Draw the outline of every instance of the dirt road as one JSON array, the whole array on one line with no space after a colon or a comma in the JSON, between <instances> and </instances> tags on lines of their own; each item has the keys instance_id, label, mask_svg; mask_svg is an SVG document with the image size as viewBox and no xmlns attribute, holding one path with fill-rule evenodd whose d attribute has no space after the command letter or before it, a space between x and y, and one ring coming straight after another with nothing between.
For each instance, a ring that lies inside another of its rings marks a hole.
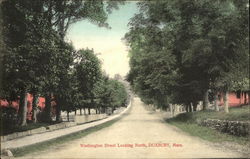
<instances>
[{"instance_id":1,"label":"dirt road","mask_svg":"<svg viewBox=\"0 0 250 159\"><path fill-rule=\"evenodd\" d=\"M159 116L146 110L139 98L135 98L132 104L133 104L131 112L120 120L111 126L74 141L49 149L43 152L37 152L23 158L210 158L214 157L218 158L231 157L241 157L241 155L230 150L227 150L222 147L215 146L211 143L189 135L170 125L166 124Z\"/></svg>"}]
</instances>

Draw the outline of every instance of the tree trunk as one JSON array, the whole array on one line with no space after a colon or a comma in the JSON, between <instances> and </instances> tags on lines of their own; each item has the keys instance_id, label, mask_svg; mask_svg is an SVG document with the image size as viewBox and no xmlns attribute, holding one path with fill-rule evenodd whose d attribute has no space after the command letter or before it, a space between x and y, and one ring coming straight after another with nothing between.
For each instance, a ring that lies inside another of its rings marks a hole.
<instances>
[{"instance_id":1,"label":"tree trunk","mask_svg":"<svg viewBox=\"0 0 250 159\"><path fill-rule=\"evenodd\" d=\"M193 104L194 103L190 102L190 112L193 112Z\"/></svg>"},{"instance_id":2,"label":"tree trunk","mask_svg":"<svg viewBox=\"0 0 250 159\"><path fill-rule=\"evenodd\" d=\"M62 121L61 114L61 107L58 103L56 106L56 120L57 122L61 122Z\"/></svg>"},{"instance_id":3,"label":"tree trunk","mask_svg":"<svg viewBox=\"0 0 250 159\"><path fill-rule=\"evenodd\" d=\"M173 116L175 116L176 106L175 104L172 105L173 109L172 107L173 111Z\"/></svg>"},{"instance_id":4,"label":"tree trunk","mask_svg":"<svg viewBox=\"0 0 250 159\"><path fill-rule=\"evenodd\" d=\"M239 95L240 101L239 105L243 104L242 103L242 92L240 91Z\"/></svg>"},{"instance_id":5,"label":"tree trunk","mask_svg":"<svg viewBox=\"0 0 250 159\"><path fill-rule=\"evenodd\" d=\"M20 126L24 126L27 125L26 119L27 117L27 102L28 104L27 99L27 91L25 90L23 90L21 95L20 98L19 111L18 115L19 113L19 124Z\"/></svg>"},{"instance_id":6,"label":"tree trunk","mask_svg":"<svg viewBox=\"0 0 250 159\"><path fill-rule=\"evenodd\" d=\"M91 113L90 107L88 107L88 115L92 114Z\"/></svg>"},{"instance_id":7,"label":"tree trunk","mask_svg":"<svg viewBox=\"0 0 250 159\"><path fill-rule=\"evenodd\" d=\"M208 90L206 90L204 94L203 105L203 110L206 110L208 107L209 100L208 99Z\"/></svg>"},{"instance_id":8,"label":"tree trunk","mask_svg":"<svg viewBox=\"0 0 250 159\"><path fill-rule=\"evenodd\" d=\"M188 104L185 104L185 108L186 112L189 112L188 108Z\"/></svg>"},{"instance_id":9,"label":"tree trunk","mask_svg":"<svg viewBox=\"0 0 250 159\"><path fill-rule=\"evenodd\" d=\"M250 91L247 91L246 93L248 96L247 100L247 104L250 104Z\"/></svg>"},{"instance_id":10,"label":"tree trunk","mask_svg":"<svg viewBox=\"0 0 250 159\"><path fill-rule=\"evenodd\" d=\"M224 111L227 113L229 113L228 102L228 91L225 91L224 94Z\"/></svg>"},{"instance_id":11,"label":"tree trunk","mask_svg":"<svg viewBox=\"0 0 250 159\"><path fill-rule=\"evenodd\" d=\"M56 122L61 122L62 121L61 112L61 104L58 99L57 96L54 96L56 104Z\"/></svg>"},{"instance_id":12,"label":"tree trunk","mask_svg":"<svg viewBox=\"0 0 250 159\"><path fill-rule=\"evenodd\" d=\"M61 106L62 105L58 104L56 106L56 122L61 122L62 121L61 112Z\"/></svg>"},{"instance_id":13,"label":"tree trunk","mask_svg":"<svg viewBox=\"0 0 250 159\"><path fill-rule=\"evenodd\" d=\"M75 115L77 115L77 109L75 109Z\"/></svg>"},{"instance_id":14,"label":"tree trunk","mask_svg":"<svg viewBox=\"0 0 250 159\"><path fill-rule=\"evenodd\" d=\"M219 93L215 92L214 97L214 107L215 111L219 111L218 100L218 94Z\"/></svg>"},{"instance_id":15,"label":"tree trunk","mask_svg":"<svg viewBox=\"0 0 250 159\"><path fill-rule=\"evenodd\" d=\"M113 114L115 109L114 108L113 106L112 108L112 114Z\"/></svg>"},{"instance_id":16,"label":"tree trunk","mask_svg":"<svg viewBox=\"0 0 250 159\"><path fill-rule=\"evenodd\" d=\"M67 109L67 120L69 123L69 111Z\"/></svg>"},{"instance_id":17,"label":"tree trunk","mask_svg":"<svg viewBox=\"0 0 250 159\"><path fill-rule=\"evenodd\" d=\"M65 24L65 19L66 19L64 14L64 10L61 15L60 13L59 16L59 23L58 27L59 37L62 39L60 40L64 40L65 35L65 31L68 29L64 27L66 27ZM63 1L59 3L61 8L64 8L65 6L65 2Z\"/></svg>"},{"instance_id":18,"label":"tree trunk","mask_svg":"<svg viewBox=\"0 0 250 159\"><path fill-rule=\"evenodd\" d=\"M173 109L173 105L171 104L169 104L170 108L171 115L173 118L174 114Z\"/></svg>"},{"instance_id":19,"label":"tree trunk","mask_svg":"<svg viewBox=\"0 0 250 159\"><path fill-rule=\"evenodd\" d=\"M80 115L82 115L82 108L80 108Z\"/></svg>"},{"instance_id":20,"label":"tree trunk","mask_svg":"<svg viewBox=\"0 0 250 159\"><path fill-rule=\"evenodd\" d=\"M190 102L188 105L188 108L189 112L192 112L192 106Z\"/></svg>"},{"instance_id":21,"label":"tree trunk","mask_svg":"<svg viewBox=\"0 0 250 159\"><path fill-rule=\"evenodd\" d=\"M51 114L51 96L49 92L47 95L46 93L45 100L45 106L44 110L46 115L46 119L43 119L43 121L47 122L51 122L52 121Z\"/></svg>"},{"instance_id":22,"label":"tree trunk","mask_svg":"<svg viewBox=\"0 0 250 159\"><path fill-rule=\"evenodd\" d=\"M198 103L197 102L193 102L193 111L197 111L197 105Z\"/></svg>"},{"instance_id":23,"label":"tree trunk","mask_svg":"<svg viewBox=\"0 0 250 159\"><path fill-rule=\"evenodd\" d=\"M244 103L246 106L247 102L247 92L244 92Z\"/></svg>"},{"instance_id":24,"label":"tree trunk","mask_svg":"<svg viewBox=\"0 0 250 159\"><path fill-rule=\"evenodd\" d=\"M32 108L32 119L33 123L37 123L37 107L39 100L38 96L35 92L33 95Z\"/></svg>"},{"instance_id":25,"label":"tree trunk","mask_svg":"<svg viewBox=\"0 0 250 159\"><path fill-rule=\"evenodd\" d=\"M84 115L86 115L86 108L83 108L84 112Z\"/></svg>"},{"instance_id":26,"label":"tree trunk","mask_svg":"<svg viewBox=\"0 0 250 159\"><path fill-rule=\"evenodd\" d=\"M99 112L100 110L100 114L104 113L103 112L103 107L101 105Z\"/></svg>"}]
</instances>

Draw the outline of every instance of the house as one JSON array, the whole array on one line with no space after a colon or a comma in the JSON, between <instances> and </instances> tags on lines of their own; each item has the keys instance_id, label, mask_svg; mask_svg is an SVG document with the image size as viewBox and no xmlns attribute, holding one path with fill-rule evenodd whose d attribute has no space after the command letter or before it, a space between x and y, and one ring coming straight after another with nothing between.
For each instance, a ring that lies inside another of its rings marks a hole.
<instances>
[{"instance_id":1,"label":"house","mask_svg":"<svg viewBox=\"0 0 250 159\"><path fill-rule=\"evenodd\" d=\"M16 109L18 113L19 105L19 100L9 102L5 99L0 99L0 106L3 107L12 107ZM32 109L33 95L28 93L27 98L27 118L28 120L32 120ZM38 100L38 108L41 110L43 110L45 106L45 98L43 97L39 97ZM53 100L51 103L52 108L53 108L55 108L56 104ZM55 114L55 110L53 109L53 114Z\"/></svg>"},{"instance_id":2,"label":"house","mask_svg":"<svg viewBox=\"0 0 250 159\"><path fill-rule=\"evenodd\" d=\"M246 92L240 91L236 91L238 92L230 92L228 98L229 107L235 107L243 105L245 105L249 104L250 100L249 102L249 93L245 91ZM224 104L223 97L223 93L220 93L219 96L219 106L223 106Z\"/></svg>"}]
</instances>

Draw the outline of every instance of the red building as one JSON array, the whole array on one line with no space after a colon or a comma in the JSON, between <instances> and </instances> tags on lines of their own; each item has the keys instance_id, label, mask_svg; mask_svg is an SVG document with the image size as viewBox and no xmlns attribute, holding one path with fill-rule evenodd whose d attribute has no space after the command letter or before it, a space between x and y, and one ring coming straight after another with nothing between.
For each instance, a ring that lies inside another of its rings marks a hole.
<instances>
[{"instance_id":1,"label":"red building","mask_svg":"<svg viewBox=\"0 0 250 159\"><path fill-rule=\"evenodd\" d=\"M243 105L249 104L249 94L246 92L230 92L228 98L229 101L228 102L230 107L235 107ZM220 96L219 100L219 104L221 107L224 103L222 96L223 98L223 94L218 95Z\"/></svg>"},{"instance_id":2,"label":"red building","mask_svg":"<svg viewBox=\"0 0 250 159\"><path fill-rule=\"evenodd\" d=\"M4 99L0 99L0 106L7 107L12 107L16 109L18 113L19 105L19 100L13 101L9 103L8 102L8 101ZM33 95L28 93L27 100L27 119L30 120L32 119L32 109ZM39 97L38 99L39 103L38 101L38 107L42 110L44 109L45 105L45 98L43 97ZM55 108L56 104L53 100L51 103L52 108ZM54 113L54 110L53 111Z\"/></svg>"}]
</instances>

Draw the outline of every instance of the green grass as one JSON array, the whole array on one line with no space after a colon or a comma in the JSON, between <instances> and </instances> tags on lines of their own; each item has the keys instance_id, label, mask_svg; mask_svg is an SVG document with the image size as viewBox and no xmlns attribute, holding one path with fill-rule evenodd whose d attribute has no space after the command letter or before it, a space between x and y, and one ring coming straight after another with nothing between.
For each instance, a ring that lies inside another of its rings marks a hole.
<instances>
[{"instance_id":1,"label":"green grass","mask_svg":"<svg viewBox=\"0 0 250 159\"><path fill-rule=\"evenodd\" d=\"M193 136L197 136L205 140L211 141L214 142L232 142L237 143L242 145L246 145L250 146L250 138L248 137L238 137L231 135L219 132L210 128L199 126L196 121L201 121L208 118L212 119L231 120L236 120L245 121L250 120L250 117L249 106L243 106L245 107L235 108L230 108L230 113L227 114L223 112L206 111L192 112L180 114L173 118L169 119L165 121L177 127Z\"/></svg>"},{"instance_id":2,"label":"green grass","mask_svg":"<svg viewBox=\"0 0 250 159\"><path fill-rule=\"evenodd\" d=\"M217 112L210 110L202 111L192 112L181 114L174 118L174 120L186 122L193 123L197 122L195 121L197 120L212 119L230 120L235 121L233 120L242 121L250 121L250 105L246 106L231 108L229 109L229 113L225 113L224 111Z\"/></svg>"},{"instance_id":3,"label":"green grass","mask_svg":"<svg viewBox=\"0 0 250 159\"><path fill-rule=\"evenodd\" d=\"M200 126L196 124L190 123L185 123L181 122L171 121L172 122L167 122L177 127L193 136L196 136L208 141L220 143L223 142L232 142L236 143L247 146L246 145L250 146L250 141L249 137L238 137L223 133L217 131L209 128Z\"/></svg>"},{"instance_id":4,"label":"green grass","mask_svg":"<svg viewBox=\"0 0 250 159\"><path fill-rule=\"evenodd\" d=\"M14 156L15 157L19 157L32 153L39 151L42 151L58 145L63 144L82 137L86 136L91 133L95 132L112 125L113 124L121 118L120 116L119 118L109 121L105 123L79 132L64 136L51 140L40 143L35 144L20 148L12 149L10 149Z\"/></svg>"}]
</instances>

